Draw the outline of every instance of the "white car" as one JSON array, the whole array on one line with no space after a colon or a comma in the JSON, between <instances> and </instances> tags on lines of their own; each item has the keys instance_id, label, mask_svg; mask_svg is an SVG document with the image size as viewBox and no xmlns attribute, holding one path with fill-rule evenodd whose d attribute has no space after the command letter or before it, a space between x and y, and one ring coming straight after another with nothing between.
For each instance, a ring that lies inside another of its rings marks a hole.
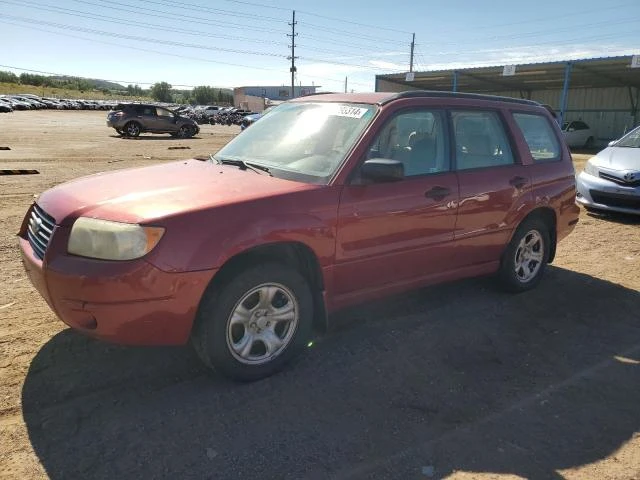
<instances>
[{"instance_id":1,"label":"white car","mask_svg":"<svg viewBox=\"0 0 640 480\"><path fill-rule=\"evenodd\" d=\"M580 147L593 148L595 145L595 135L593 131L585 122L578 120L579 121L564 122L562 126L562 132L566 142L569 147Z\"/></svg>"}]
</instances>

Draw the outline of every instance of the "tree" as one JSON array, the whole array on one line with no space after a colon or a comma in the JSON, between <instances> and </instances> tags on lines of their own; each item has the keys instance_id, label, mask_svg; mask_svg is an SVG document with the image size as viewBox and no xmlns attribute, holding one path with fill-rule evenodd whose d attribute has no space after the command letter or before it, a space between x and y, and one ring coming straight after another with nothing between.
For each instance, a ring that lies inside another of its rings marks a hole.
<instances>
[{"instance_id":1,"label":"tree","mask_svg":"<svg viewBox=\"0 0 640 480\"><path fill-rule=\"evenodd\" d=\"M172 102L172 98L171 91L172 86L166 82L158 82L153 85L151 89L151 97L160 102L168 102L166 103Z\"/></svg>"},{"instance_id":2,"label":"tree","mask_svg":"<svg viewBox=\"0 0 640 480\"><path fill-rule=\"evenodd\" d=\"M198 86L193 89L192 93L192 97L196 103L201 105L206 104L213 103L216 101L216 97L215 90L208 86Z\"/></svg>"},{"instance_id":3,"label":"tree","mask_svg":"<svg viewBox=\"0 0 640 480\"><path fill-rule=\"evenodd\" d=\"M14 73L6 71L0 71L0 82L17 83L19 79L18 78Z\"/></svg>"}]
</instances>

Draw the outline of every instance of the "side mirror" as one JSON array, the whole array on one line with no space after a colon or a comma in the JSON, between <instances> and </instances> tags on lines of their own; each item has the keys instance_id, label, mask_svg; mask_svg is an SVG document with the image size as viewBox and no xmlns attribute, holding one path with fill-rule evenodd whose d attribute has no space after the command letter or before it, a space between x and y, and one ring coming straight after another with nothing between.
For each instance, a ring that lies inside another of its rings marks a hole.
<instances>
[{"instance_id":1,"label":"side mirror","mask_svg":"<svg viewBox=\"0 0 640 480\"><path fill-rule=\"evenodd\" d=\"M566 131L571 132L575 131L575 128L571 127Z\"/></svg>"},{"instance_id":2,"label":"side mirror","mask_svg":"<svg viewBox=\"0 0 640 480\"><path fill-rule=\"evenodd\" d=\"M617 140L613 140L609 142L608 141L608 146L610 147L615 145L617 142Z\"/></svg>"},{"instance_id":3,"label":"side mirror","mask_svg":"<svg viewBox=\"0 0 640 480\"><path fill-rule=\"evenodd\" d=\"M404 178L404 166L401 161L381 158L374 158L365 161L361 168L361 177L378 182L389 182L401 180Z\"/></svg>"}]
</instances>

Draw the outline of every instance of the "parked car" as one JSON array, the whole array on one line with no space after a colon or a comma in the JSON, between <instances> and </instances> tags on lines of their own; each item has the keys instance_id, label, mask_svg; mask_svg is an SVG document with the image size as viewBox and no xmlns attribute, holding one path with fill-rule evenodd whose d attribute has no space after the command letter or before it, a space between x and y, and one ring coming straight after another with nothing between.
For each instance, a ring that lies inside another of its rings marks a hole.
<instances>
[{"instance_id":1,"label":"parked car","mask_svg":"<svg viewBox=\"0 0 640 480\"><path fill-rule=\"evenodd\" d=\"M15 110L28 110L32 108L33 107L29 104L25 102L20 101L9 96L3 95L4 96L0 96L0 101L1 99L4 103L8 103Z\"/></svg>"},{"instance_id":2,"label":"parked car","mask_svg":"<svg viewBox=\"0 0 640 480\"><path fill-rule=\"evenodd\" d=\"M90 176L64 183L42 193L27 212L18 235L23 262L33 284L65 324L94 337L123 344L176 345L191 342L205 364L234 379L253 380L273 374L307 347L314 330L324 330L330 311L430 284L481 275L496 275L506 290L524 293L542 280L546 265L553 261L557 243L570 233L579 219L572 159L556 122L545 108L532 101L479 95L414 91L401 93L340 94L301 97L281 104L205 161L192 159ZM545 137L544 147L528 145L527 139Z\"/></svg>"},{"instance_id":3,"label":"parked car","mask_svg":"<svg viewBox=\"0 0 640 480\"><path fill-rule=\"evenodd\" d=\"M0 112L6 113L13 112L13 108L11 104L4 99L0 97Z\"/></svg>"},{"instance_id":4,"label":"parked car","mask_svg":"<svg viewBox=\"0 0 640 480\"><path fill-rule=\"evenodd\" d=\"M578 147L593 148L595 145L595 134L591 128L584 121L572 121L563 123L562 131L566 142L569 147Z\"/></svg>"},{"instance_id":5,"label":"parked car","mask_svg":"<svg viewBox=\"0 0 640 480\"><path fill-rule=\"evenodd\" d=\"M197 123L193 120L189 118L181 116L168 109L150 104L144 104L132 103L130 104L118 104L113 111L109 112L107 116L107 126L113 128L120 134L132 137L136 137L145 132L154 133L169 133L173 136L184 138L189 138L199 133L200 129Z\"/></svg>"},{"instance_id":6,"label":"parked car","mask_svg":"<svg viewBox=\"0 0 640 480\"><path fill-rule=\"evenodd\" d=\"M261 113L253 113L243 117L240 124L242 130L246 129L248 127L256 121L261 118L263 114Z\"/></svg>"},{"instance_id":7,"label":"parked car","mask_svg":"<svg viewBox=\"0 0 640 480\"><path fill-rule=\"evenodd\" d=\"M243 117L240 124L242 130L247 128L265 115L270 109L274 108L270 106L266 108L266 109L259 113L251 113Z\"/></svg>"},{"instance_id":8,"label":"parked car","mask_svg":"<svg viewBox=\"0 0 640 480\"><path fill-rule=\"evenodd\" d=\"M640 214L640 125L618 140L610 142L609 146L587 161L584 170L577 176L577 201L590 211L612 211L633 214Z\"/></svg>"}]
</instances>

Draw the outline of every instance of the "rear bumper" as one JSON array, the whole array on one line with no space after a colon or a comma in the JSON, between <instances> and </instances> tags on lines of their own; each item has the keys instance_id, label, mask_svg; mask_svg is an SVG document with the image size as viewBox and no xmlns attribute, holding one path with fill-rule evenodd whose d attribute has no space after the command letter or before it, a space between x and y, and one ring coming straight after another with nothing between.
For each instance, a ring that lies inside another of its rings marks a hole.
<instances>
[{"instance_id":1,"label":"rear bumper","mask_svg":"<svg viewBox=\"0 0 640 480\"><path fill-rule=\"evenodd\" d=\"M115 343L133 345L184 345L188 340L200 300L215 271L170 273L162 271L144 260L121 262L99 261L47 251L44 261L38 260L26 238L18 237L24 267L32 283L59 318L67 325L90 336Z\"/></svg>"}]
</instances>

